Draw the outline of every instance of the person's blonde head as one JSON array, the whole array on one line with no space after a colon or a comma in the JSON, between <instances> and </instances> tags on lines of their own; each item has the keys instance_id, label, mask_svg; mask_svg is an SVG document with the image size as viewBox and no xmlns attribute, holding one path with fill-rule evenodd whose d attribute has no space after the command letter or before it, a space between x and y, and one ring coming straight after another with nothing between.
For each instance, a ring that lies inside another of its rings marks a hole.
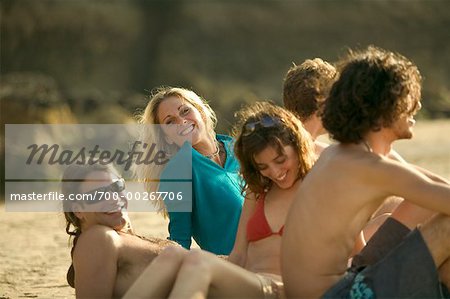
<instances>
[{"instance_id":1,"label":"person's blonde head","mask_svg":"<svg viewBox=\"0 0 450 299\"><path fill-rule=\"evenodd\" d=\"M143 125L140 138L143 143L151 144L155 144L158 150L163 150L168 156L172 156L177 152L179 148L176 144L168 142L166 137L161 130L153 126L144 126L147 125L164 125L160 123L159 108L162 102L169 98L176 97L194 107L200 114L205 126L208 138L213 141L216 137L215 129L217 121L216 114L206 101L194 92L188 89L177 87L160 87L151 94L150 99L145 109L142 114L138 115L138 122ZM150 192L158 190L159 182L159 178L162 171L162 167L158 167L151 165L139 165L135 170L135 174L138 179L144 182L146 190ZM165 210L164 205L157 202L156 205L161 212Z\"/></svg>"},{"instance_id":2,"label":"person's blonde head","mask_svg":"<svg viewBox=\"0 0 450 299\"><path fill-rule=\"evenodd\" d=\"M143 113L139 117L139 122L142 124L160 124L159 119L158 110L161 103L165 100L171 97L176 97L192 105L201 115L208 133L211 138L215 139L215 129L217 121L216 114L206 101L194 92L185 88L173 87L160 87L152 94L148 103Z\"/></svg>"}]
</instances>

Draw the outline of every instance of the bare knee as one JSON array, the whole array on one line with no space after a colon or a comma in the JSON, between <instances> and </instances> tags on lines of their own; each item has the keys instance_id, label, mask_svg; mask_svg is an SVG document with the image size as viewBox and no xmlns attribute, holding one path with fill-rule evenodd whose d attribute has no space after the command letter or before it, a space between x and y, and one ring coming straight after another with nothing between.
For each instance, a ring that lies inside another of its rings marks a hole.
<instances>
[{"instance_id":1,"label":"bare knee","mask_svg":"<svg viewBox=\"0 0 450 299\"><path fill-rule=\"evenodd\" d=\"M196 276L200 279L201 278L207 281L211 280L212 273L211 262L209 261L208 254L198 249L193 249L188 252L185 256L180 271L182 271L186 274L187 273L191 273Z\"/></svg>"},{"instance_id":2,"label":"bare knee","mask_svg":"<svg viewBox=\"0 0 450 299\"><path fill-rule=\"evenodd\" d=\"M181 263L186 255L189 254L187 250L178 246L169 246L162 250L158 257L158 260L163 263L170 263L172 264L177 263Z\"/></svg>"},{"instance_id":3,"label":"bare knee","mask_svg":"<svg viewBox=\"0 0 450 299\"><path fill-rule=\"evenodd\" d=\"M428 222L419 228L424 240L428 247L438 268L450 257L450 216L440 214L435 216Z\"/></svg>"},{"instance_id":4,"label":"bare knee","mask_svg":"<svg viewBox=\"0 0 450 299\"><path fill-rule=\"evenodd\" d=\"M448 289L450 290L450 258L448 259L447 259L439 269L439 274L441 282L445 284Z\"/></svg>"},{"instance_id":5,"label":"bare knee","mask_svg":"<svg viewBox=\"0 0 450 299\"><path fill-rule=\"evenodd\" d=\"M198 249L193 249L189 251L189 252L185 257L183 261L183 265L186 265L186 267L190 267L201 268L206 271L208 267L207 257L206 259L205 254L202 250Z\"/></svg>"},{"instance_id":6,"label":"bare knee","mask_svg":"<svg viewBox=\"0 0 450 299\"><path fill-rule=\"evenodd\" d=\"M375 218L382 215L386 214L390 214L403 202L403 198L398 197L394 196L390 196L392 197L388 197L380 207L374 213L372 218Z\"/></svg>"},{"instance_id":7,"label":"bare knee","mask_svg":"<svg viewBox=\"0 0 450 299\"><path fill-rule=\"evenodd\" d=\"M450 238L448 237L450 234L450 216L445 215L441 214L438 214L425 224L423 226L420 231L429 231L433 234L435 238L442 238L443 241L446 240L448 241L442 243L450 243Z\"/></svg>"}]
</instances>

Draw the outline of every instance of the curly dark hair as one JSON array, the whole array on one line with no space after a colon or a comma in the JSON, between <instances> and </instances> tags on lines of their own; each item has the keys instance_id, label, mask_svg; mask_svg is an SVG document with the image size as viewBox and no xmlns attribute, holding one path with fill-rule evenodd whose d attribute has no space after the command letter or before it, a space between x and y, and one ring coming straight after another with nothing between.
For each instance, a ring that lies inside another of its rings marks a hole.
<instances>
[{"instance_id":1,"label":"curly dark hair","mask_svg":"<svg viewBox=\"0 0 450 299\"><path fill-rule=\"evenodd\" d=\"M332 85L336 80L338 75L335 67L329 63L318 58L312 60L308 59L299 65L295 65L289 69L285 77L283 85L283 103L285 108L296 114L302 121L306 121L317 112L321 112L322 104L327 97Z\"/></svg>"},{"instance_id":2,"label":"curly dark hair","mask_svg":"<svg viewBox=\"0 0 450 299\"><path fill-rule=\"evenodd\" d=\"M421 86L421 76L416 65L400 54L384 50L370 45L366 50L349 53L348 57L339 64L340 78L334 84L326 101L322 117L323 125L333 139L343 143L359 143L369 131L377 131L384 127L389 127L402 115L412 115L420 108Z\"/></svg>"},{"instance_id":3,"label":"curly dark hair","mask_svg":"<svg viewBox=\"0 0 450 299\"><path fill-rule=\"evenodd\" d=\"M235 149L235 154L240 163L240 171L245 182L243 187L243 191L249 190L257 195L268 190L273 182L262 176L256 165L253 157L270 145L277 150L279 154L283 154L283 147L289 145L293 146L298 155L299 163L299 179L303 179L314 163L316 158L313 141L310 135L304 128L300 120L288 110L268 102L257 102L244 108L237 112L238 120L237 124L234 126L232 135L236 138ZM249 123L261 122L262 119L268 117L279 120L279 123L269 127L257 126L251 134L243 134L244 127Z\"/></svg>"}]
</instances>

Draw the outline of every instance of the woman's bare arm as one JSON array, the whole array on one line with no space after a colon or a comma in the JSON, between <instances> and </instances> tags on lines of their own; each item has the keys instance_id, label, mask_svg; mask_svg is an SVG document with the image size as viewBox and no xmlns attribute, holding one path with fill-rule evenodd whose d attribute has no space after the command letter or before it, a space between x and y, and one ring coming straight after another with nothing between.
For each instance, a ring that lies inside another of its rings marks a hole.
<instances>
[{"instance_id":1,"label":"woman's bare arm","mask_svg":"<svg viewBox=\"0 0 450 299\"><path fill-rule=\"evenodd\" d=\"M240 266L244 267L246 262L247 254L248 243L247 238L247 229L246 229L248 221L252 215L255 209L256 203L256 199L254 193L249 193L246 197L244 203L241 214L237 232L236 237L235 243L233 249L228 258L228 261Z\"/></svg>"}]
</instances>

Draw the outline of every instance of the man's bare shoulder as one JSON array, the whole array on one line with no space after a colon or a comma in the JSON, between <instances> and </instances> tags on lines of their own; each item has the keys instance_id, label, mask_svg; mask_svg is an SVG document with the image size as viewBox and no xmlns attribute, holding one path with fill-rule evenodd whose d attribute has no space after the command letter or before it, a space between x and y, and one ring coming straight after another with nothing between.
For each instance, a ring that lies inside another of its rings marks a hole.
<instances>
[{"instance_id":1,"label":"man's bare shoulder","mask_svg":"<svg viewBox=\"0 0 450 299\"><path fill-rule=\"evenodd\" d=\"M87 239L99 237L104 235L105 236L115 237L118 236L118 232L115 230L107 226L103 225L97 225L99 224L95 225L94 225L85 231L80 235L80 239L82 238Z\"/></svg>"},{"instance_id":2,"label":"man's bare shoulder","mask_svg":"<svg viewBox=\"0 0 450 299\"><path fill-rule=\"evenodd\" d=\"M329 186L336 184L340 187L342 184L363 185L366 187L372 186L381 191L385 188L382 186L388 184L390 180L395 179L395 177L405 172L407 167L401 163L377 154L362 150L361 148L353 145L348 145L336 144L328 147L324 150L311 171L310 180L321 182L326 181ZM334 179L339 178L339 180Z\"/></svg>"},{"instance_id":3,"label":"man's bare shoulder","mask_svg":"<svg viewBox=\"0 0 450 299\"><path fill-rule=\"evenodd\" d=\"M371 166L384 160L381 156L371 153L362 151L354 146L352 145L333 144L324 149L318 161L320 163L326 164L329 167L340 167L344 165L347 168L366 168Z\"/></svg>"},{"instance_id":4,"label":"man's bare shoulder","mask_svg":"<svg viewBox=\"0 0 450 299\"><path fill-rule=\"evenodd\" d=\"M347 176L353 176L357 175L356 180L365 180L367 184L387 186L392 185L393 180L400 182L404 179L406 180L412 176L417 177L417 176L424 177L412 166L382 155L362 150L354 145L347 145L337 144L332 145L325 149L317 162L318 166L322 165L324 173L330 171L333 173L339 171L341 179Z\"/></svg>"},{"instance_id":5,"label":"man's bare shoulder","mask_svg":"<svg viewBox=\"0 0 450 299\"><path fill-rule=\"evenodd\" d=\"M105 226L96 225L83 232L80 236L74 249L73 262L76 272L81 273L90 273L90 271L94 271L100 267L104 269L107 267L114 265L118 258L121 244L121 239L118 233L112 229Z\"/></svg>"},{"instance_id":6,"label":"man's bare shoulder","mask_svg":"<svg viewBox=\"0 0 450 299\"><path fill-rule=\"evenodd\" d=\"M109 248L113 248L117 247L120 243L121 236L113 229L109 227L101 225L95 225L90 228L81 234L77 242L76 252L81 252Z\"/></svg>"}]
</instances>

